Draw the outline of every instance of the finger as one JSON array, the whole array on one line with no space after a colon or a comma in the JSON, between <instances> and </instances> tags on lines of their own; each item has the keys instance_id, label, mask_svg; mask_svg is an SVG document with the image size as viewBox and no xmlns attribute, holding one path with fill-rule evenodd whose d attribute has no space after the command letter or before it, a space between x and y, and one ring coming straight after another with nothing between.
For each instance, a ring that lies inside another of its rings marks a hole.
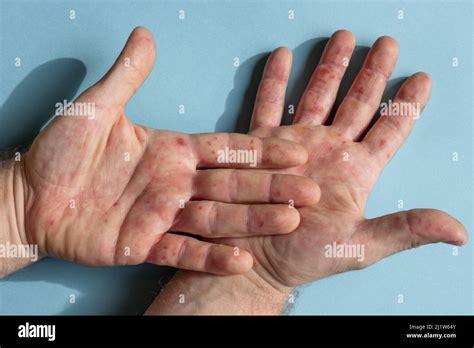
<instances>
[{"instance_id":1,"label":"finger","mask_svg":"<svg viewBox=\"0 0 474 348\"><path fill-rule=\"evenodd\" d=\"M379 107L382 96L387 82L395 65L399 51L398 43L392 38L386 36L380 38L375 42L368 55L362 68L336 113L333 126L350 138L355 140L360 136L368 125Z\"/></svg>"},{"instance_id":2,"label":"finger","mask_svg":"<svg viewBox=\"0 0 474 348\"><path fill-rule=\"evenodd\" d=\"M231 246L227 246L200 241L191 237L167 233L163 237L150 251L147 262L159 265L163 265L188 270L204 272L222 275L227 275L243 273L251 269L253 262L252 256L247 252L243 250L235 249Z\"/></svg>"},{"instance_id":3,"label":"finger","mask_svg":"<svg viewBox=\"0 0 474 348\"><path fill-rule=\"evenodd\" d=\"M270 235L290 233L298 227L300 221L300 217L297 209L292 208L287 205L246 205L230 204L208 201L189 201L170 230L174 231L187 232L210 238L237 237L243 236Z\"/></svg>"},{"instance_id":4,"label":"finger","mask_svg":"<svg viewBox=\"0 0 474 348\"><path fill-rule=\"evenodd\" d=\"M449 215L441 211L430 209L416 209L392 214L381 217L364 221L354 236L353 241L354 242L365 246L365 254L364 267L376 262L383 258L396 253L422 245L433 243L441 242L459 246L467 243L467 232L461 223Z\"/></svg>"},{"instance_id":5,"label":"finger","mask_svg":"<svg viewBox=\"0 0 474 348\"><path fill-rule=\"evenodd\" d=\"M266 63L262 78L260 82L256 97L254 108L251 121L250 130L261 127L277 127L280 125L284 107L286 90L291 69L292 59L292 54L290 49L281 47L275 50L270 56Z\"/></svg>"},{"instance_id":6,"label":"finger","mask_svg":"<svg viewBox=\"0 0 474 348\"><path fill-rule=\"evenodd\" d=\"M313 125L319 125L325 122L330 113L336 98L341 81L355 46L355 38L351 32L345 30L341 30L334 33L327 44L319 63L314 72L297 108L294 123L299 123Z\"/></svg>"},{"instance_id":7,"label":"finger","mask_svg":"<svg viewBox=\"0 0 474 348\"><path fill-rule=\"evenodd\" d=\"M373 126L363 140L362 143L376 159L382 167L389 161L407 138L420 114L428 102L431 92L431 79L426 73L417 73L410 77L402 86L395 97L391 107L387 107L387 113L382 115Z\"/></svg>"},{"instance_id":8,"label":"finger","mask_svg":"<svg viewBox=\"0 0 474 348\"><path fill-rule=\"evenodd\" d=\"M196 158L200 167L263 168L286 168L300 165L306 163L308 156L306 149L301 145L287 140L272 138L260 138L253 136L238 134L216 133L202 134L192 135L191 139Z\"/></svg>"},{"instance_id":9,"label":"finger","mask_svg":"<svg viewBox=\"0 0 474 348\"><path fill-rule=\"evenodd\" d=\"M311 179L303 176L280 174L273 174L247 170L219 169L213 169L209 170L199 170L194 181L194 192L192 196L192 200L207 200L231 203L292 203L296 206L310 206L314 205L319 201L320 195L320 190L318 185Z\"/></svg>"},{"instance_id":10,"label":"finger","mask_svg":"<svg viewBox=\"0 0 474 348\"><path fill-rule=\"evenodd\" d=\"M120 106L124 106L143 83L150 73L155 61L155 42L151 33L147 29L140 27L136 27L131 33L121 53L113 65L97 84L92 87L89 93L94 92L107 105L113 104Z\"/></svg>"}]
</instances>

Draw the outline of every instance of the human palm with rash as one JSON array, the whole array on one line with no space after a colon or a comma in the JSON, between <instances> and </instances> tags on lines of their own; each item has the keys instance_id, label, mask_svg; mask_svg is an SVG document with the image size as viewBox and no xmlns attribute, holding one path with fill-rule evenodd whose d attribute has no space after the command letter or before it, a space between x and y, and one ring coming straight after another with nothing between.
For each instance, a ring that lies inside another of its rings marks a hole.
<instances>
[{"instance_id":1,"label":"human palm with rash","mask_svg":"<svg viewBox=\"0 0 474 348\"><path fill-rule=\"evenodd\" d=\"M248 170L249 164L218 163L218 151L224 149L257 151L257 168L286 168L307 162L307 154L303 146L281 139L266 139L240 134L203 134L191 135L148 128L134 124L124 115L125 105L150 73L155 59L155 42L146 28L135 29L115 64L99 82L84 92L74 103L94 103L96 115L57 116L40 134L20 162L10 161L1 164L5 167L0 173L0 195L2 202L0 213L0 244L38 245L40 253L94 266L137 264L145 262L219 274L243 273L252 267L253 259L248 252L222 244L216 239L211 243L187 236L168 232L186 232L205 237L239 237L291 232L299 225L299 211L288 206L288 201L293 200L299 205L311 205L318 201L319 189L312 180L294 175L265 173ZM28 259L2 258L0 262L0 275L4 276L26 265Z\"/></svg>"},{"instance_id":2,"label":"human palm with rash","mask_svg":"<svg viewBox=\"0 0 474 348\"><path fill-rule=\"evenodd\" d=\"M467 240L467 234L462 224L444 212L431 209L417 209L395 213L372 219L364 219L364 211L368 197L380 173L407 137L419 115L384 116L377 120L362 139L361 138L378 109L384 89L397 59L399 49L395 40L389 37L379 38L372 47L362 68L337 111L333 122L329 126L325 124L335 101L339 86L355 44L354 36L348 31L338 31L330 39L298 106L293 125L280 126L284 105L284 97L291 68L291 51L285 48L275 50L267 62L257 95L249 134L266 137L271 136L294 141L304 146L310 154L307 163L284 172L313 178L320 185L321 198L318 204L300 209L301 221L296 231L287 235L224 240L228 244L237 245L251 252L255 261L253 270L244 275L228 277L218 277L190 272L178 272L149 309L148 314L218 313L239 314L279 313L294 287L337 273L364 268L391 254L429 243L443 242L462 246ZM428 101L431 89L431 80L426 73L417 73L409 78L398 91L393 103L419 103L422 110ZM364 245L364 257L325 257L325 246L335 245ZM187 304L179 306L175 297L177 293L187 294Z\"/></svg>"}]
</instances>

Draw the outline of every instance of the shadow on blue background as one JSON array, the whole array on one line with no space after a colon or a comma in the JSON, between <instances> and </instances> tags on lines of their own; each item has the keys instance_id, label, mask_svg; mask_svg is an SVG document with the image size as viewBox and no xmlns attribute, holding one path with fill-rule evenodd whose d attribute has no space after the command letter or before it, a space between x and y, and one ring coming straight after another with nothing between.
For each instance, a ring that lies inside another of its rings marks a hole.
<instances>
[{"instance_id":1,"label":"shadow on blue background","mask_svg":"<svg viewBox=\"0 0 474 348\"><path fill-rule=\"evenodd\" d=\"M11 282L28 282L34 289L34 283L45 281L71 289L64 298L64 309L54 314L61 315L142 315L157 295L159 291L174 274L174 270L167 267L158 267L151 264L134 266L100 267L86 267L66 261L51 258L47 258L36 263L23 270L12 275L5 279ZM67 305L70 299L70 295L74 295L75 306ZM101 313L92 310L92 308L101 308ZM91 286L95 283L95 290L91 294ZM110 305L112 296L115 300L114 304ZM115 283L115 289L107 285ZM83 307L81 303L88 303Z\"/></svg>"},{"instance_id":2,"label":"shadow on blue background","mask_svg":"<svg viewBox=\"0 0 474 348\"><path fill-rule=\"evenodd\" d=\"M38 134L40 130L55 113L55 104L64 100L70 101L76 94L86 74L86 67L80 60L69 58L61 58L52 60L37 67L25 77L11 93L0 109L0 122L7 127L0 127L0 151L14 147L27 147Z\"/></svg>"}]
</instances>

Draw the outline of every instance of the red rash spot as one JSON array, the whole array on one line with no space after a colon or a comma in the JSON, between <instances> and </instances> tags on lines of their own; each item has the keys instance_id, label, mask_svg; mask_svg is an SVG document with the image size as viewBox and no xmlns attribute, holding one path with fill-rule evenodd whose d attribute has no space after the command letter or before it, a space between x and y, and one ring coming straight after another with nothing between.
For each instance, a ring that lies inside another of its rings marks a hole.
<instances>
[{"instance_id":1,"label":"red rash spot","mask_svg":"<svg viewBox=\"0 0 474 348\"><path fill-rule=\"evenodd\" d=\"M210 147L212 145L211 141L207 141L207 143Z\"/></svg>"},{"instance_id":2,"label":"red rash spot","mask_svg":"<svg viewBox=\"0 0 474 348\"><path fill-rule=\"evenodd\" d=\"M167 260L166 259L166 256L162 256L161 259L163 261Z\"/></svg>"},{"instance_id":3,"label":"red rash spot","mask_svg":"<svg viewBox=\"0 0 474 348\"><path fill-rule=\"evenodd\" d=\"M163 247L164 251L165 250L169 248L166 246Z\"/></svg>"},{"instance_id":4,"label":"red rash spot","mask_svg":"<svg viewBox=\"0 0 474 348\"><path fill-rule=\"evenodd\" d=\"M202 210L203 208L204 207L200 206L199 205L198 210Z\"/></svg>"},{"instance_id":5,"label":"red rash spot","mask_svg":"<svg viewBox=\"0 0 474 348\"><path fill-rule=\"evenodd\" d=\"M324 109L323 108L318 102L316 102L312 105L311 110L311 111L317 114L323 114Z\"/></svg>"},{"instance_id":6,"label":"red rash spot","mask_svg":"<svg viewBox=\"0 0 474 348\"><path fill-rule=\"evenodd\" d=\"M185 144L185 142L183 138L177 138L176 140L176 144L180 146L184 146Z\"/></svg>"},{"instance_id":7,"label":"red rash spot","mask_svg":"<svg viewBox=\"0 0 474 348\"><path fill-rule=\"evenodd\" d=\"M399 216L395 216L394 219L394 225L397 227L401 226L402 222L402 218Z\"/></svg>"},{"instance_id":8,"label":"red rash spot","mask_svg":"<svg viewBox=\"0 0 474 348\"><path fill-rule=\"evenodd\" d=\"M254 144L254 140L253 138L250 142L251 146L252 145Z\"/></svg>"},{"instance_id":9,"label":"red rash spot","mask_svg":"<svg viewBox=\"0 0 474 348\"><path fill-rule=\"evenodd\" d=\"M118 204L118 202L115 202L113 205L115 208Z\"/></svg>"},{"instance_id":10,"label":"red rash spot","mask_svg":"<svg viewBox=\"0 0 474 348\"><path fill-rule=\"evenodd\" d=\"M385 146L386 142L386 140L382 139L379 141L379 147L381 148Z\"/></svg>"},{"instance_id":11,"label":"red rash spot","mask_svg":"<svg viewBox=\"0 0 474 348\"><path fill-rule=\"evenodd\" d=\"M258 225L259 227L263 227L264 225L264 221L262 220L260 221L259 221Z\"/></svg>"},{"instance_id":12,"label":"red rash spot","mask_svg":"<svg viewBox=\"0 0 474 348\"><path fill-rule=\"evenodd\" d=\"M405 89L402 89L399 93L398 97L396 98L403 100L416 100L416 98L414 98L414 95L410 93L411 92Z\"/></svg>"},{"instance_id":13,"label":"red rash spot","mask_svg":"<svg viewBox=\"0 0 474 348\"><path fill-rule=\"evenodd\" d=\"M212 154L216 154L215 153L214 149L213 151L211 151Z\"/></svg>"},{"instance_id":14,"label":"red rash spot","mask_svg":"<svg viewBox=\"0 0 474 348\"><path fill-rule=\"evenodd\" d=\"M356 93L361 95L365 93L364 88L364 86L363 88L362 86L357 88L353 91Z\"/></svg>"},{"instance_id":15,"label":"red rash spot","mask_svg":"<svg viewBox=\"0 0 474 348\"><path fill-rule=\"evenodd\" d=\"M54 220L53 219L49 219L51 220L48 220L48 225L52 226L54 224Z\"/></svg>"},{"instance_id":16,"label":"red rash spot","mask_svg":"<svg viewBox=\"0 0 474 348\"><path fill-rule=\"evenodd\" d=\"M324 78L325 77L330 73L330 70L326 68L320 68L319 71L320 77Z\"/></svg>"}]
</instances>

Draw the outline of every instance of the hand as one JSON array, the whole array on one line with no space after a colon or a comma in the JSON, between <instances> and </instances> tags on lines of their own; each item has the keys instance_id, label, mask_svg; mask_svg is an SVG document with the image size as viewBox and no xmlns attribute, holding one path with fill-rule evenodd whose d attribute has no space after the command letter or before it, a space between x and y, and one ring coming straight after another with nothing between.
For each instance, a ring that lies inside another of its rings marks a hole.
<instances>
[{"instance_id":1,"label":"hand","mask_svg":"<svg viewBox=\"0 0 474 348\"><path fill-rule=\"evenodd\" d=\"M380 37L371 49L361 70L339 108L331 125L325 125L345 70L345 62L352 54L355 43L353 35L346 31L338 31L331 38L298 106L293 125L279 127L284 105L284 97L291 66L291 51L285 48L275 50L267 63L258 92L251 124L251 134L263 137L271 136L294 141L305 146L309 154L308 163L284 172L314 178L321 187L321 199L317 206L300 209L301 223L296 231L288 235L225 240L230 244L241 246L252 253L255 261L254 270L264 281L279 289L301 285L333 274L366 267L389 255L425 244L443 242L455 245L463 245L467 240L467 233L461 224L446 213L430 209L418 209L396 213L372 219L364 219L364 212L367 199L380 173L407 137L413 126L418 115L414 113L403 116L382 116L370 129L365 137L360 139L378 109L385 86L397 59L399 49L396 41L389 37ZM426 73L416 73L403 84L393 103L419 103L422 110L429 98L431 89L431 80ZM364 247L364 257L327 257L334 243L340 246Z\"/></svg>"},{"instance_id":2,"label":"hand","mask_svg":"<svg viewBox=\"0 0 474 348\"><path fill-rule=\"evenodd\" d=\"M299 225L298 210L288 208L288 200L292 199L303 205L317 202L318 188L310 179L287 175L275 175L250 171L225 169L197 170L197 167L225 167L244 168L250 165L219 163L217 154L220 149L257 150L256 167L282 168L302 164L308 159L303 146L286 141L234 134L211 134L189 135L165 131L159 131L132 124L124 114L125 105L149 74L155 60L155 44L150 32L139 27L131 35L124 49L110 71L96 84L83 93L63 115L56 118L37 138L24 158L20 173L25 200L24 227L27 243L38 244L41 253L89 265L115 265L136 264L146 262L220 274L239 273L252 267L252 257L244 250L237 256L234 248L205 242L183 235L165 233L169 231L196 233L206 237L245 236L263 234L289 233ZM250 205L241 203L285 203L278 205ZM74 115L79 106L83 108Z\"/></svg>"}]
</instances>

